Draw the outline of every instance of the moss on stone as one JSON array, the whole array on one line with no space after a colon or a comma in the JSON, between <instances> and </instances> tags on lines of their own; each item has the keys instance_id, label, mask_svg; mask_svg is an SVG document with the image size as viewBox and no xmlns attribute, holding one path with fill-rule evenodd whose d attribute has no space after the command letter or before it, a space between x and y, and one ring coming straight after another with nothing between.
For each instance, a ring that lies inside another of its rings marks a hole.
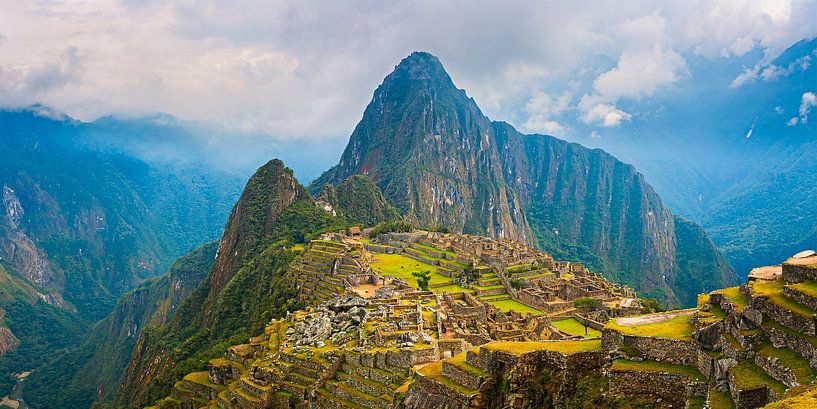
<instances>
[{"instance_id":1,"label":"moss on stone","mask_svg":"<svg viewBox=\"0 0 817 409\"><path fill-rule=\"evenodd\" d=\"M739 287L731 287L725 289L714 291L710 294L722 294L731 303L733 307L739 314L743 309L748 306L749 302L748 297L745 293L741 292Z\"/></svg>"},{"instance_id":2,"label":"moss on stone","mask_svg":"<svg viewBox=\"0 0 817 409\"><path fill-rule=\"evenodd\" d=\"M673 364L648 360L638 361L620 360L615 361L611 367L611 371L634 372L668 373L686 376L695 381L706 381L706 377L696 368L691 366Z\"/></svg>"},{"instance_id":3,"label":"moss on stone","mask_svg":"<svg viewBox=\"0 0 817 409\"><path fill-rule=\"evenodd\" d=\"M781 396L785 393L786 387L781 383L773 378L751 361L744 361L728 370L734 376L736 385L741 390L754 390L766 386L773 390L777 396Z\"/></svg>"}]
</instances>

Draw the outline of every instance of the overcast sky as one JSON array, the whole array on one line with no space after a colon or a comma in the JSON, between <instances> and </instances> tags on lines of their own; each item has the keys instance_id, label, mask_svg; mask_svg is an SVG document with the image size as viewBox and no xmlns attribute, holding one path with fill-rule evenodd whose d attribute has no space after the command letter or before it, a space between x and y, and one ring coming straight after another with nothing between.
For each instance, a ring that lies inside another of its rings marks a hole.
<instances>
[{"instance_id":1,"label":"overcast sky","mask_svg":"<svg viewBox=\"0 0 817 409\"><path fill-rule=\"evenodd\" d=\"M103 115L165 112L185 119L217 121L232 127L265 132L277 138L334 138L351 133L374 89L402 58L416 49L437 54L459 87L465 88L491 119L508 121L527 132L562 133L568 125L559 119L565 111L575 112L583 123L600 129L624 125L639 113L622 108L622 104L676 91L678 82L691 75L688 64L691 58L741 59L742 73L723 86L738 87L769 75L768 60L799 40L817 36L817 1L714 0L573 2L384 1L64 1L0 0L0 107L18 107L40 102L86 121ZM745 56L757 55L756 60L746 65Z\"/></svg>"}]
</instances>

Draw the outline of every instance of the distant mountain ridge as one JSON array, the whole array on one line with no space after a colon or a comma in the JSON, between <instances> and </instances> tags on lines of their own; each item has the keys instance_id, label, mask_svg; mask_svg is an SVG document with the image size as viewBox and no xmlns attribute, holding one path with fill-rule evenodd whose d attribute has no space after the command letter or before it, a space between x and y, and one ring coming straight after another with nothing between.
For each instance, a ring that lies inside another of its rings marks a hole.
<instances>
[{"instance_id":1,"label":"distant mountain ridge","mask_svg":"<svg viewBox=\"0 0 817 409\"><path fill-rule=\"evenodd\" d=\"M581 260L615 280L632 286L643 293L676 304L691 305L698 293L737 283L736 275L701 228L677 229L676 224L685 223L676 219L641 175L632 167L597 149L593 150L544 135L523 135L506 123L490 121L463 90L457 89L437 58L428 53L416 52L405 58L375 91L338 164L313 182L310 188L315 193L326 184L337 184L356 174L367 174L407 219L422 226L443 226L456 231L510 238L537 245L559 257Z\"/></svg>"},{"instance_id":2,"label":"distant mountain ridge","mask_svg":"<svg viewBox=\"0 0 817 409\"><path fill-rule=\"evenodd\" d=\"M219 234L223 220L240 187L238 178L200 166L150 163L114 147L98 145L96 138L106 135L104 131L41 106L0 111L0 263L4 269L0 282L0 307L7 313L4 322L21 342L19 348L0 357L0 397L15 381L13 373L33 369L49 360L51 355L60 348L77 345L90 326L110 313L120 295L137 287L143 280L160 274L179 256ZM111 138L128 138L121 134L106 134Z\"/></svg>"}]
</instances>

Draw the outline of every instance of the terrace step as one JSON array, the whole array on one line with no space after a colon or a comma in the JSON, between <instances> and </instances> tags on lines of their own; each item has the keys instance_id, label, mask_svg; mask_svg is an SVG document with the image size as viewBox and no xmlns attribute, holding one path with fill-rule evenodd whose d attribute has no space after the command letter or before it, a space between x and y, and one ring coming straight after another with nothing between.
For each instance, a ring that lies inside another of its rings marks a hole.
<instances>
[{"instance_id":1,"label":"terrace step","mask_svg":"<svg viewBox=\"0 0 817 409\"><path fill-rule=\"evenodd\" d=\"M359 375L351 373L347 373L342 371L338 371L336 378L355 389L376 397L379 397L390 402L393 400L391 395L395 388L392 386L377 382L373 380L367 379Z\"/></svg>"},{"instance_id":2,"label":"terrace step","mask_svg":"<svg viewBox=\"0 0 817 409\"><path fill-rule=\"evenodd\" d=\"M751 283L750 290L751 306L768 316L773 317L778 322L792 329L803 333L810 336L817 336L817 321L815 318L816 311L808 307L798 303L784 295L783 287L784 283L781 281L768 281L758 280Z\"/></svg>"},{"instance_id":3,"label":"terrace step","mask_svg":"<svg viewBox=\"0 0 817 409\"><path fill-rule=\"evenodd\" d=\"M326 382L325 387L333 396L349 401L354 402L362 406L373 408L385 409L389 406L390 402L382 398L371 395L356 389L344 383L339 382L335 380L330 380Z\"/></svg>"},{"instance_id":4,"label":"terrace step","mask_svg":"<svg viewBox=\"0 0 817 409\"><path fill-rule=\"evenodd\" d=\"M333 395L330 391L325 388L320 388L322 389L317 390L317 395L318 403L322 405L322 407L329 409L339 409L343 408L362 409L367 409L366 407L358 404Z\"/></svg>"},{"instance_id":5,"label":"terrace step","mask_svg":"<svg viewBox=\"0 0 817 409\"><path fill-rule=\"evenodd\" d=\"M407 374L398 374L376 368L360 365L352 365L345 362L341 367L342 371L353 374L384 384L396 385L403 383L408 376Z\"/></svg>"},{"instance_id":6,"label":"terrace step","mask_svg":"<svg viewBox=\"0 0 817 409\"><path fill-rule=\"evenodd\" d=\"M770 342L766 341L759 346L756 351L755 363L765 371L773 378L789 387L800 385L808 385L817 378L817 372L810 365L809 361L790 349L786 348L775 348Z\"/></svg>"},{"instance_id":7,"label":"terrace step","mask_svg":"<svg viewBox=\"0 0 817 409\"><path fill-rule=\"evenodd\" d=\"M753 362L749 361L744 361L734 367L730 368L728 372L730 389L733 400L737 407L746 407L746 403L750 402L754 405L759 404L762 406L783 396L787 387L770 376Z\"/></svg>"},{"instance_id":8,"label":"terrace step","mask_svg":"<svg viewBox=\"0 0 817 409\"><path fill-rule=\"evenodd\" d=\"M814 310L817 310L817 282L811 280L807 280L802 283L787 285L784 286L783 294L794 301Z\"/></svg>"}]
</instances>

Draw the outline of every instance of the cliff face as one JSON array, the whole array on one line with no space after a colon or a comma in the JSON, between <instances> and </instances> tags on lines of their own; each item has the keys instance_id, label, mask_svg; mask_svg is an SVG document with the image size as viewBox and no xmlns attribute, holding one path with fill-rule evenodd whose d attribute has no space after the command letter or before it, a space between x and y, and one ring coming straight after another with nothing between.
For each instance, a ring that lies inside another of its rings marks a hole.
<instances>
[{"instance_id":1,"label":"cliff face","mask_svg":"<svg viewBox=\"0 0 817 409\"><path fill-rule=\"evenodd\" d=\"M323 187L317 199L329 205L339 218L350 224L355 224L365 227L373 226L382 220L391 220L400 218L399 212L390 204L379 189L369 177L359 174L350 176L336 187L328 184Z\"/></svg>"},{"instance_id":2,"label":"cliff face","mask_svg":"<svg viewBox=\"0 0 817 409\"><path fill-rule=\"evenodd\" d=\"M415 53L403 61L377 89L338 164L312 183L314 192L327 183L337 185L353 174L367 174L407 219L425 227L445 226L458 231L510 238L529 243L532 238L517 193L507 188L499 155L502 146L498 145L493 125L463 91L456 88L436 57L423 53Z\"/></svg>"},{"instance_id":3,"label":"cliff face","mask_svg":"<svg viewBox=\"0 0 817 409\"><path fill-rule=\"evenodd\" d=\"M316 191L326 183L339 184L355 173L368 175L407 219L423 226L446 226L454 231L511 238L536 245L561 258L580 260L611 278L634 287L644 293L675 304L692 305L695 294L737 282L734 273L727 263L707 263L716 273L686 270L687 266L704 264L679 258L675 220L656 193L636 170L601 150L592 150L545 135L523 135L507 124L489 121L464 91L456 88L436 57L426 53L413 53L402 61L377 89L338 164L315 181L311 190ZM701 247L681 254L719 254L701 229L687 229L697 237L683 241Z\"/></svg>"}]
</instances>

